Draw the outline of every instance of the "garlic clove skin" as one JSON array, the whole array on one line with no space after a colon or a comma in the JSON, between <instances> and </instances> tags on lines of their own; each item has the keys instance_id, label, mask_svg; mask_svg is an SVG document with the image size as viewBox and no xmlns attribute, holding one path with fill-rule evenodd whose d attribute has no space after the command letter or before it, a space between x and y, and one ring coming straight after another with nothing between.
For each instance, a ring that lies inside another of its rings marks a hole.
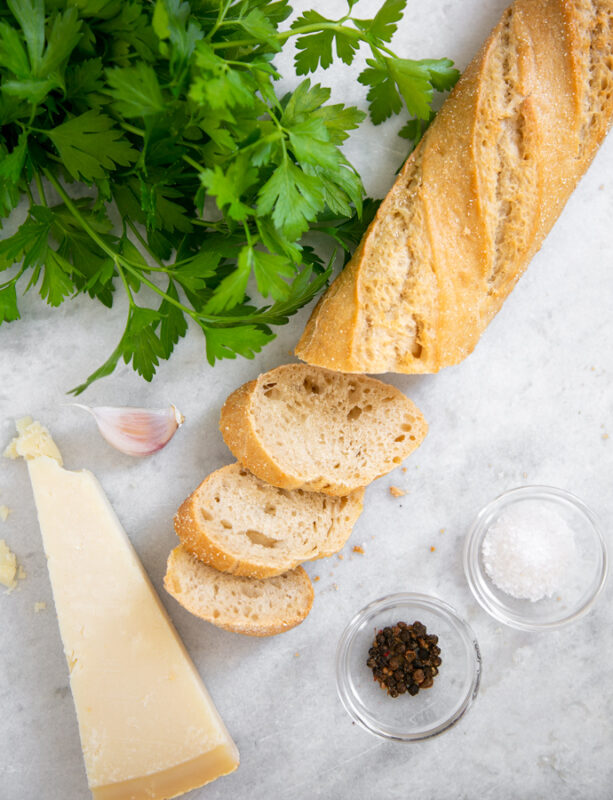
<instances>
[{"instance_id":1,"label":"garlic clove skin","mask_svg":"<svg viewBox=\"0 0 613 800\"><path fill-rule=\"evenodd\" d=\"M140 457L151 455L164 447L170 440L184 421L184 417L174 405L164 409L152 409L128 407L99 407L93 408L80 404L72 405L87 411L94 417L101 435L113 447L123 453L131 456Z\"/></svg>"}]
</instances>

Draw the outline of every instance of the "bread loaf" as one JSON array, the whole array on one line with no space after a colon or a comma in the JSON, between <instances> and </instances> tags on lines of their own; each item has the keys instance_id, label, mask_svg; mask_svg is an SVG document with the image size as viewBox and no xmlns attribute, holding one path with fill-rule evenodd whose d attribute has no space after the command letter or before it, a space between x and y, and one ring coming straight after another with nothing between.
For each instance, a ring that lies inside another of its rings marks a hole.
<instances>
[{"instance_id":1,"label":"bread loaf","mask_svg":"<svg viewBox=\"0 0 613 800\"><path fill-rule=\"evenodd\" d=\"M486 44L467 69L414 153L410 156L349 264L320 300L295 350L305 362L347 372L429 373L462 361L471 351L540 246L606 134L613 112L613 0L517 0L505 13Z\"/></svg>"},{"instance_id":2,"label":"bread loaf","mask_svg":"<svg viewBox=\"0 0 613 800\"><path fill-rule=\"evenodd\" d=\"M344 374L301 364L291 364L276 368L241 387L228 398L222 409L220 427L224 440L236 458L251 472L274 486L286 489L303 489L339 496L347 495L396 467L421 443L427 432L427 426L421 412L398 389L373 378Z\"/></svg>"},{"instance_id":3,"label":"bread loaf","mask_svg":"<svg viewBox=\"0 0 613 800\"><path fill-rule=\"evenodd\" d=\"M164 583L166 590L189 612L217 626L233 632L254 636L269 636L287 631L304 620L310 611L313 600L313 588L307 573L300 567L282 575L262 580L235 576L220 572L200 561L179 546L170 553Z\"/></svg>"},{"instance_id":4,"label":"bread loaf","mask_svg":"<svg viewBox=\"0 0 613 800\"><path fill-rule=\"evenodd\" d=\"M175 529L185 549L201 560L217 569L237 575L263 578L281 574L305 561L332 555L344 546L361 511L364 491L360 489L345 497L333 497L300 489L289 491L271 486L256 477L239 464L232 464L214 472L183 502L175 517Z\"/></svg>"}]
</instances>

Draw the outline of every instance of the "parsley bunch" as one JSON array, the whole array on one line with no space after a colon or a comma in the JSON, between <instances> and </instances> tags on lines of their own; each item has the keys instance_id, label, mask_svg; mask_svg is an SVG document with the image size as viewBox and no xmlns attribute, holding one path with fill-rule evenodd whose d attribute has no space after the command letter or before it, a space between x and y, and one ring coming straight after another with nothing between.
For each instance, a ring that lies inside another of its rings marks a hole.
<instances>
[{"instance_id":1,"label":"parsley bunch","mask_svg":"<svg viewBox=\"0 0 613 800\"><path fill-rule=\"evenodd\" d=\"M371 200L364 203L362 181L339 147L365 116L358 108L329 103L331 91L305 78L291 94L279 98L274 87L279 75L272 61L288 38L296 37L295 69L299 76L330 66L335 55L349 65L364 44L370 55L358 80L368 86L369 111L375 124L406 108L412 118L400 133L416 141L431 117L433 93L451 88L458 75L448 59L413 61L397 57L388 47L407 0L386 0L372 20L351 16L356 0L348 0L348 13L336 21L309 10L282 31L279 26L292 12L287 0L8 0L0 9L0 221L26 197L29 204L28 216L16 233L0 242L0 271L9 277L0 284L0 323L19 319L17 287L34 288L53 307L80 293L111 308L116 289L123 288L130 304L122 336L109 359L73 391L78 394L97 379L110 374L121 358L149 381L161 359L168 359L191 319L204 332L208 362L240 355L250 358L275 336L272 331L322 290L331 272L308 243L308 235L315 231L349 254L377 208ZM122 220L120 230L112 224L108 211L115 206ZM91 187L85 198L76 183ZM50 186L59 203L49 202Z\"/></svg>"}]
</instances>

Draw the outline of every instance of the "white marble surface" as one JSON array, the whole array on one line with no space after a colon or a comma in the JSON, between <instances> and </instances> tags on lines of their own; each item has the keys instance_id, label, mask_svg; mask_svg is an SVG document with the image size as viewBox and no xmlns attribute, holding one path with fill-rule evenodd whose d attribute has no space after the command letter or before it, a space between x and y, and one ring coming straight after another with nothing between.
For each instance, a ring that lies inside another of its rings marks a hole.
<instances>
[{"instance_id":1,"label":"white marble surface","mask_svg":"<svg viewBox=\"0 0 613 800\"><path fill-rule=\"evenodd\" d=\"M179 503L206 473L232 460L217 429L218 409L228 393L248 378L288 360L308 312L301 313L255 361L225 362L212 369L205 363L203 343L194 329L149 386L125 367L93 387L83 398L90 404L179 405L188 421L167 449L149 460L135 461L114 453L94 432L90 419L68 406L66 393L112 350L126 309L119 302L112 313L81 299L51 311L33 294L22 303L23 320L0 328L0 446L11 438L14 418L30 412L50 426L70 467L89 467L99 476L241 751L241 767L233 774L187 796L191 800L295 798L392 798L609 800L613 795L613 581L609 583L592 612L580 622L553 633L534 635L501 627L476 606L461 568L461 546L471 519L480 506L505 489L532 482L562 486L581 496L600 516L610 545L613 516L613 257L613 139L605 144L536 259L469 359L435 376L389 378L421 406L430 424L429 437L406 466L368 488L365 511L343 555L306 566L311 576L319 576L313 612L301 626L279 637L259 641L221 631L186 614L161 588L165 559L175 540L170 518ZM435 740L409 745L383 742L352 724L336 696L334 673L335 644L347 620L367 601L397 589L431 593L451 603L470 621L480 642L484 664L482 688L474 707L458 726ZM28 573L12 595L0 594L0 799L5 800L86 800L88 793L71 696L25 465L0 460L0 501L14 510L0 530ZM463 68L497 18L506 0L412 0L394 45L409 56L450 55ZM373 194L381 194L390 184L404 149L393 124L376 130L366 123L346 147ZM363 90L344 67L322 77L340 100L363 103ZM407 490L406 497L394 500L387 491L392 483ZM330 11L333 2L295 3ZM365 16L377 3L364 0L357 8ZM365 555L352 554L353 544L364 544ZM36 601L46 601L47 610L34 614Z\"/></svg>"}]
</instances>

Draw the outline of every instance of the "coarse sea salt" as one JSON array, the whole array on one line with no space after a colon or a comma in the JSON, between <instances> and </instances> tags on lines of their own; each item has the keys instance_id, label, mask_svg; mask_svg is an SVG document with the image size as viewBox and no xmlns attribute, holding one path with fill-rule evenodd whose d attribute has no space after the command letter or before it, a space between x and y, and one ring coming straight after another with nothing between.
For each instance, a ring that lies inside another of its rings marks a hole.
<instances>
[{"instance_id":1,"label":"coarse sea salt","mask_svg":"<svg viewBox=\"0 0 613 800\"><path fill-rule=\"evenodd\" d=\"M490 527L482 543L482 556L485 570L495 585L504 592L516 598L537 601L561 589L567 572L577 555L573 531L561 516L548 506L513 505L504 510Z\"/></svg>"}]
</instances>

